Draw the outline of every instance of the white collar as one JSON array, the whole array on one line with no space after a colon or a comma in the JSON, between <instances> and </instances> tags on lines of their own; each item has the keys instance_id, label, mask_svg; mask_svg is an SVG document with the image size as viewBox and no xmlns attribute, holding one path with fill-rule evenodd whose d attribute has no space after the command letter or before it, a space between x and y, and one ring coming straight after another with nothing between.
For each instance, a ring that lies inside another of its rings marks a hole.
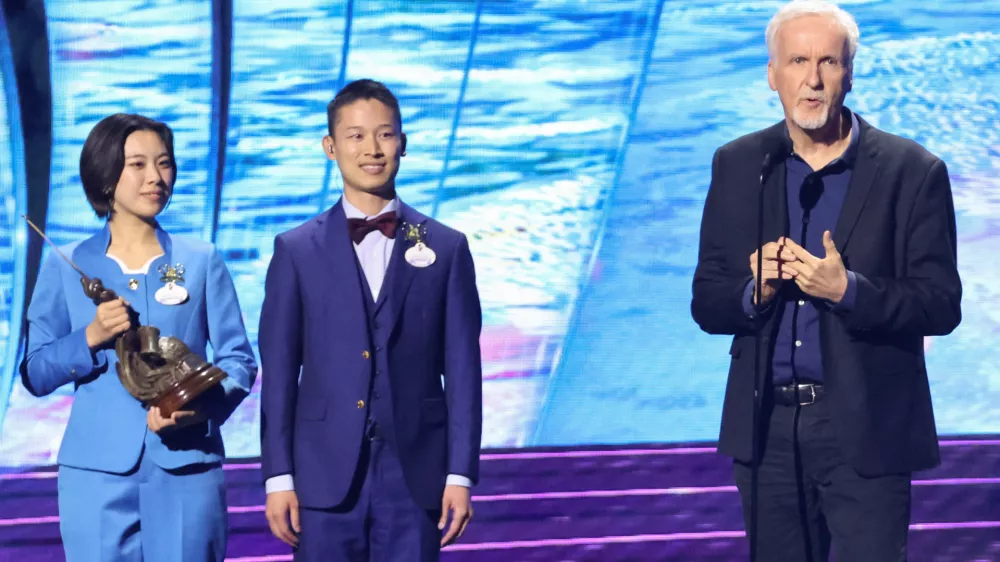
<instances>
[{"instance_id":1,"label":"white collar","mask_svg":"<svg viewBox=\"0 0 1000 562\"><path fill-rule=\"evenodd\" d=\"M377 215L372 216L368 216L349 202L346 196L342 196L341 201L347 218L359 218L370 219L389 212L398 212L400 205L399 197L396 197L389 202Z\"/></svg>"}]
</instances>

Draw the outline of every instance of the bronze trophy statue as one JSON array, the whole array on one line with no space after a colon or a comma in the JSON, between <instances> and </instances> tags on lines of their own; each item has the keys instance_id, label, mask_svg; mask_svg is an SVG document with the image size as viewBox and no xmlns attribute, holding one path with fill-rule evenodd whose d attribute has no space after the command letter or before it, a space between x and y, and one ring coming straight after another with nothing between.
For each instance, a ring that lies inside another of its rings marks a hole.
<instances>
[{"instance_id":1,"label":"bronze trophy statue","mask_svg":"<svg viewBox=\"0 0 1000 562\"><path fill-rule=\"evenodd\" d=\"M157 406L164 417L168 417L220 382L227 376L224 371L191 352L183 341L174 337L161 337L159 329L152 326L139 326L134 321L129 329L116 338L115 347L118 360L116 366L119 379L124 388L147 407ZM97 305L117 299L118 295L113 291L105 288L100 279L89 277L81 270L52 243L38 227L25 217L31 227L66 261L80 274L84 293ZM138 315L129 307L130 316L134 319Z\"/></svg>"}]
</instances>

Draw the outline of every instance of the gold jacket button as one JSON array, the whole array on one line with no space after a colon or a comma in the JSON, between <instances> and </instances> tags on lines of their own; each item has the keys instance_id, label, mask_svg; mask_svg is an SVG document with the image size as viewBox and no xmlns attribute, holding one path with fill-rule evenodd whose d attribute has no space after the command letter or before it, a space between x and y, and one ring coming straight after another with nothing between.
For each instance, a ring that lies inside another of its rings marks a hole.
<instances>
[{"instance_id":1,"label":"gold jacket button","mask_svg":"<svg viewBox=\"0 0 1000 562\"><path fill-rule=\"evenodd\" d=\"M357 408L360 409L364 408L365 404L366 403L362 400L358 400L357 403Z\"/></svg>"},{"instance_id":2,"label":"gold jacket button","mask_svg":"<svg viewBox=\"0 0 1000 562\"><path fill-rule=\"evenodd\" d=\"M368 359L370 358L370 354L368 350L364 350L366 351L363 351L362 356L364 359Z\"/></svg>"}]
</instances>

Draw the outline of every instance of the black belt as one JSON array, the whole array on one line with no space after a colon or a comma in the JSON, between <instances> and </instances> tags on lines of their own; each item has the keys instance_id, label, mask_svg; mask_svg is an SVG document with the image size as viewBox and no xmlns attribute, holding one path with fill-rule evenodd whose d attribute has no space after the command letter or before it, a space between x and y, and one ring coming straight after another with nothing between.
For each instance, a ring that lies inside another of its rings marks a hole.
<instances>
[{"instance_id":1,"label":"black belt","mask_svg":"<svg viewBox=\"0 0 1000 562\"><path fill-rule=\"evenodd\" d=\"M823 385L810 383L802 383L777 386L773 386L773 398L775 404L785 406L801 406L813 404L821 400L825 395L825 389Z\"/></svg>"}]
</instances>

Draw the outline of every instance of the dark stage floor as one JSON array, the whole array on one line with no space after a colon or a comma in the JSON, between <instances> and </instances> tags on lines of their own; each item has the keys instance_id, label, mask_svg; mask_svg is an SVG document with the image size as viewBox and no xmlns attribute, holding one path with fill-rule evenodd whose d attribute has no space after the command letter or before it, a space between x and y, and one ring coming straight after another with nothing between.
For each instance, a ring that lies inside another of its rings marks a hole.
<instances>
[{"instance_id":1,"label":"dark stage floor","mask_svg":"<svg viewBox=\"0 0 1000 562\"><path fill-rule=\"evenodd\" d=\"M474 491L476 517L459 544L446 549L445 562L538 561L714 561L747 560L747 551L737 494L731 480L731 463L708 446L489 452L483 455L482 482ZM913 561L956 562L1000 561L1000 439L973 439L942 442L942 467L915 476L909 560ZM0 475L0 559L20 562L63 560L59 539L55 474L51 468L28 472L10 472ZM289 549L270 536L263 513L264 494L257 463L234 463L226 466L231 530L228 559L243 562L291 560Z\"/></svg>"}]
</instances>

